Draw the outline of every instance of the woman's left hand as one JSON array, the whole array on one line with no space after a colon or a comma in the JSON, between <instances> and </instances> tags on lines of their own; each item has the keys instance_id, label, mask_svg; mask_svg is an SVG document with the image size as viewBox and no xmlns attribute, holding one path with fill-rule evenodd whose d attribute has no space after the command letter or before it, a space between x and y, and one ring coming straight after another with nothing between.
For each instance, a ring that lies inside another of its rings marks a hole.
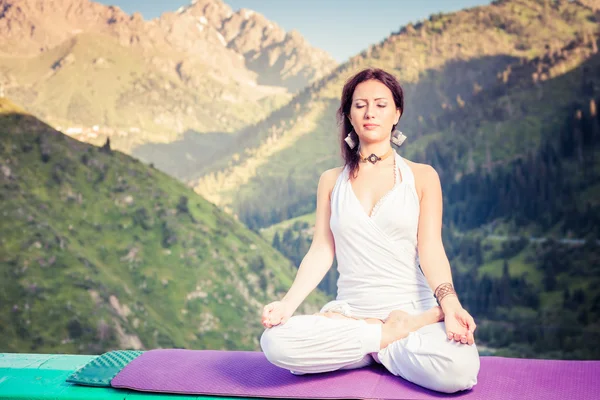
<instances>
[{"instance_id":1,"label":"woman's left hand","mask_svg":"<svg viewBox=\"0 0 600 400\"><path fill-rule=\"evenodd\" d=\"M476 325L472 316L461 306L457 307L454 307L448 310L444 310L445 318L445 324L447 336L449 340L454 340L461 343L472 345L474 342L474 337L473 335L476 328Z\"/></svg>"}]
</instances>

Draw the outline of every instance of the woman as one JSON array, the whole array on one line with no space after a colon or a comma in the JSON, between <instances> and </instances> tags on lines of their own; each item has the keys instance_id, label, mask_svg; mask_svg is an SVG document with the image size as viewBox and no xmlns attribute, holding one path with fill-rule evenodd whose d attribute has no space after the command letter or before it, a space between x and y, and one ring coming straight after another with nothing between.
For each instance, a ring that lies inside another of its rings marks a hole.
<instances>
[{"instance_id":1,"label":"woman","mask_svg":"<svg viewBox=\"0 0 600 400\"><path fill-rule=\"evenodd\" d=\"M476 384L480 363L473 336L476 325L467 311L463 309L453 288L450 266L441 241L442 215L442 192L438 174L431 166L408 161L396 153L390 142L401 145L405 137L395 129L403 112L403 91L397 79L381 69L365 69L345 83L337 115L341 128L341 144L345 166L323 172L318 183L315 231L311 247L303 259L291 288L283 299L264 306L262 322L266 329L261 338L261 347L269 361L296 374L314 373L363 367L374 361L382 364L393 374L432 390L449 393L472 388ZM322 279L332 264L335 253L337 257L339 274L337 298L324 306L319 314L292 316L294 311Z\"/></svg>"}]
</instances>

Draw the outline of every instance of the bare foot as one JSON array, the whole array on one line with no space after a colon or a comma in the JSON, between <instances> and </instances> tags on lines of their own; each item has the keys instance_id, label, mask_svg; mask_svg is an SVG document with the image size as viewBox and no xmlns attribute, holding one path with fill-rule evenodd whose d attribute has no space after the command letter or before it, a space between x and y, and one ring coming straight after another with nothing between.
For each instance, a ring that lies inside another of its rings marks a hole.
<instances>
[{"instance_id":1,"label":"bare foot","mask_svg":"<svg viewBox=\"0 0 600 400\"><path fill-rule=\"evenodd\" d=\"M436 306L418 315L412 315L400 310L393 310L383 324L382 330L381 349L386 347L393 342L408 336L409 333L417 330L424 326L442 321L445 318L441 307Z\"/></svg>"}]
</instances>

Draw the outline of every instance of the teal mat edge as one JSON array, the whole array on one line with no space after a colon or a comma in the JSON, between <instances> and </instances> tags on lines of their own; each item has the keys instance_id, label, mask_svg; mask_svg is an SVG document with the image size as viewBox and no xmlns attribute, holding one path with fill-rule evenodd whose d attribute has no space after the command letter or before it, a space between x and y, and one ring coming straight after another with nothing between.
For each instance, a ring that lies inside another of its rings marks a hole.
<instances>
[{"instance_id":1,"label":"teal mat edge","mask_svg":"<svg viewBox=\"0 0 600 400\"><path fill-rule=\"evenodd\" d=\"M260 398L238 397L225 397L156 393L143 392L109 387L95 387L78 385L66 382L66 377L99 355L47 354L25 353L0 353L0 399L5 400L134 400L259 400L267 400Z\"/></svg>"}]
</instances>

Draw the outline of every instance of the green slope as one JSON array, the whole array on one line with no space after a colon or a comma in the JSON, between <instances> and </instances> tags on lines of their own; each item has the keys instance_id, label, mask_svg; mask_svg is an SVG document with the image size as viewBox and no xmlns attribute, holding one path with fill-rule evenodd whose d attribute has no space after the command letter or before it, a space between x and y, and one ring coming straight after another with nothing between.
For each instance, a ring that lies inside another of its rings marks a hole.
<instances>
[{"instance_id":1,"label":"green slope","mask_svg":"<svg viewBox=\"0 0 600 400\"><path fill-rule=\"evenodd\" d=\"M297 222L301 223L305 223L311 226L314 226L316 216L314 211L312 213L289 219L262 229L261 227L260 232L261 236L265 238L271 244L276 233L282 236L286 229L290 228Z\"/></svg>"},{"instance_id":2,"label":"green slope","mask_svg":"<svg viewBox=\"0 0 600 400\"><path fill-rule=\"evenodd\" d=\"M96 353L116 348L183 347L201 349L257 349L261 329L259 313L264 303L279 298L290 286L294 273L293 266L261 238L174 179L119 152L94 147L71 139L1 99L0 104L0 208L3 212L0 237L0 352ZM316 291L306 302L304 312L315 311L327 298Z\"/></svg>"}]
</instances>

